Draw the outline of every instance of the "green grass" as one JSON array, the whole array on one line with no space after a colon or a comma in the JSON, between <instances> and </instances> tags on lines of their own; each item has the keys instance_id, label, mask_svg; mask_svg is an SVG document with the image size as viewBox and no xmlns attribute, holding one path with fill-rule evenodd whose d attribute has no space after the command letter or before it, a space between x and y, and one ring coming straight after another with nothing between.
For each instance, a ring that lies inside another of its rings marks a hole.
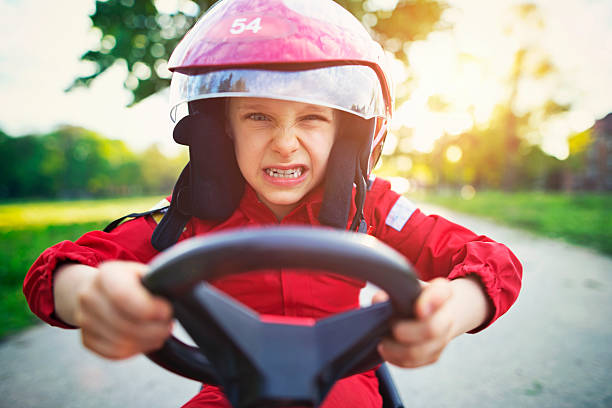
<instances>
[{"instance_id":1,"label":"green grass","mask_svg":"<svg viewBox=\"0 0 612 408\"><path fill-rule=\"evenodd\" d=\"M472 199L462 199L459 193L442 193L421 195L415 198L462 212L486 217L505 224L525 229L544 236L562 239L568 242L592 248L612 256L612 194L582 193L571 194L540 192L507 193L495 191L478 192Z\"/></svg>"},{"instance_id":2,"label":"green grass","mask_svg":"<svg viewBox=\"0 0 612 408\"><path fill-rule=\"evenodd\" d=\"M156 196L114 199L75 201L29 202L5 204L0 204L0 338L17 331L38 321L37 317L30 312L22 292L22 285L25 274L42 251L55 243L65 240L74 240L87 231L104 228L110 221L132 212L145 211L158 202L160 198Z\"/></svg>"},{"instance_id":3,"label":"green grass","mask_svg":"<svg viewBox=\"0 0 612 408\"><path fill-rule=\"evenodd\" d=\"M0 230L13 229L26 229L36 226L59 225L71 225L91 222L106 223L131 212L145 211L165 197L159 196L151 197L136 197L92 200L55 201L15 202L7 204L0 204Z\"/></svg>"}]
</instances>

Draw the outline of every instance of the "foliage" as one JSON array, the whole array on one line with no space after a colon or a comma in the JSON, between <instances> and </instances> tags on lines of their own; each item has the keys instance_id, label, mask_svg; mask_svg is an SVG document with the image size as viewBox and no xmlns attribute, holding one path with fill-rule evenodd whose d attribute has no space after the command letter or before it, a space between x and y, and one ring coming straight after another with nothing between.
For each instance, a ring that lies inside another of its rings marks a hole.
<instances>
[{"instance_id":1,"label":"foliage","mask_svg":"<svg viewBox=\"0 0 612 408\"><path fill-rule=\"evenodd\" d=\"M567 162L567 168L575 171L579 171L583 169L585 165L588 148L593 141L593 129L590 128L586 130L573 135L568 140L570 155Z\"/></svg>"},{"instance_id":2,"label":"foliage","mask_svg":"<svg viewBox=\"0 0 612 408\"><path fill-rule=\"evenodd\" d=\"M384 157L383 166L377 173L386 176L403 176L413 181L417 187L454 186L470 185L478 189L503 189L507 190L534 189L559 190L563 188L563 177L573 164L572 160L561 161L547 154L537 145L523 138L517 140L517 145L513 152L508 149L507 129L507 117L512 114L505 105L499 105L496 110L489 125L482 127L474 126L471 130L459 135L446 135L437 140L432 151L424 153L398 151L391 157ZM507 175L509 155L512 155L513 177L512 185L508 185ZM515 125L520 128L529 121L529 113L522 117L514 117ZM398 135L400 141L409 142L413 134L399 130ZM451 151L455 151L456 157L452 157ZM408 161L409 166L401 165Z\"/></svg>"},{"instance_id":3,"label":"foliage","mask_svg":"<svg viewBox=\"0 0 612 408\"><path fill-rule=\"evenodd\" d=\"M141 173L139 182L142 187L142 192L146 193L159 192L170 193L178 177L180 172L188 160L186 152L171 158L166 157L155 144L144 151L140 156Z\"/></svg>"},{"instance_id":4,"label":"foliage","mask_svg":"<svg viewBox=\"0 0 612 408\"><path fill-rule=\"evenodd\" d=\"M134 94L134 104L168 86L170 74L167 70L167 62L171 53L187 30L193 25L198 15L209 8L213 2L204 0L193 1L187 0L178 0L174 10L166 10L162 1L146 0L97 0L95 12L91 16L92 26L101 32L99 45L83 54L82 60L93 62L95 69L93 74L76 79L71 87L80 86L87 86L97 77L116 62L125 63L129 72L124 85ZM406 60L404 43L425 38L436 26L444 9L443 4L433 0L400 0L392 11L373 8L374 2L363 0L336 0L339 4L347 9L371 28L375 37L399 58Z\"/></svg>"},{"instance_id":5,"label":"foliage","mask_svg":"<svg viewBox=\"0 0 612 408\"><path fill-rule=\"evenodd\" d=\"M425 39L429 33L437 29L441 17L446 7L443 3L438 1L422 0L411 1L407 0L398 1L392 10L376 8L373 1L349 0L334 0L345 8L371 29L373 36L389 51L394 53L395 57L407 63L407 58L405 45L409 45L411 42Z\"/></svg>"},{"instance_id":6,"label":"foliage","mask_svg":"<svg viewBox=\"0 0 612 408\"><path fill-rule=\"evenodd\" d=\"M506 193L499 191L477 191L472 199L462 199L459 193L428 193L420 198L426 201L448 207L454 210L487 217L511 226L522 228L545 236L562 239L568 242L594 248L606 254L612 255L612 219L609 215L609 210L612 206L612 194L596 193L565 194L561 193L527 192Z\"/></svg>"},{"instance_id":7,"label":"foliage","mask_svg":"<svg viewBox=\"0 0 612 408\"><path fill-rule=\"evenodd\" d=\"M469 184L479 188L485 187L510 191L529 188L561 189L569 178L569 172L583 165L584 160L577 157L563 162L545 153L541 147L547 122L562 117L571 109L570 105L560 103L555 100L554 90L545 98L532 98L533 84L560 82L557 69L550 57L539 44L542 32L543 22L537 6L532 4L510 5L504 29L507 35L511 35L517 47L508 49L506 57L510 63L496 77L504 91L497 101L487 123L476 123L477 100L468 108L453 104L452 98L445 98L444 91L427 97L426 109L442 119L452 119L453 115L471 119L472 127L461 134L447 134L437 140L432 151L425 153L414 152L410 147L416 144L412 142L413 130L405 127L395 131L399 149L386 159L381 174L406 176L419 186L447 185L458 186ZM589 139L582 137L573 144L582 143L583 151ZM478 57L467 54L460 56L478 61ZM579 155L577 149L570 146L570 154Z\"/></svg>"},{"instance_id":8,"label":"foliage","mask_svg":"<svg viewBox=\"0 0 612 408\"><path fill-rule=\"evenodd\" d=\"M185 156L170 158L163 156L157 147L153 146L141 154L134 153L121 141L107 139L93 132L79 127L63 126L50 133L41 135L30 135L14 138L0 132L0 171L2 175L2 183L0 187L0 198L19 198L30 197L63 198L90 196L94 197L161 192L170 192L181 168L187 160Z\"/></svg>"}]
</instances>

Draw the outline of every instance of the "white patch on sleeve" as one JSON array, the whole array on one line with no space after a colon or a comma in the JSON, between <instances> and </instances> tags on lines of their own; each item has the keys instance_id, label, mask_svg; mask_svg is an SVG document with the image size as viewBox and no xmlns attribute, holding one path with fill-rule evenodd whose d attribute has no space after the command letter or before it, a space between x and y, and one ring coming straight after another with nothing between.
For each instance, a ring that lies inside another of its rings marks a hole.
<instances>
[{"instance_id":1,"label":"white patch on sleeve","mask_svg":"<svg viewBox=\"0 0 612 408\"><path fill-rule=\"evenodd\" d=\"M411 201L404 197L400 196L393 206L386 219L385 223L396 230L401 231L410 217L414 212L417 208Z\"/></svg>"},{"instance_id":2,"label":"white patch on sleeve","mask_svg":"<svg viewBox=\"0 0 612 408\"><path fill-rule=\"evenodd\" d=\"M170 202L166 199L163 199L159 202L154 206L148 211L152 211L159 210L170 205Z\"/></svg>"}]
</instances>

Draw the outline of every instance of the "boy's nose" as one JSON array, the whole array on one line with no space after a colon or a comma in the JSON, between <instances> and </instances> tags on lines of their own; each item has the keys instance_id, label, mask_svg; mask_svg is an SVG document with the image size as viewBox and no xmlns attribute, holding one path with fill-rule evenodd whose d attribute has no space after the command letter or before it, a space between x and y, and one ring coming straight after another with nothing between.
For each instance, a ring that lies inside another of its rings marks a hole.
<instances>
[{"instance_id":1,"label":"boy's nose","mask_svg":"<svg viewBox=\"0 0 612 408\"><path fill-rule=\"evenodd\" d=\"M284 156L289 155L296 151L299 147L299 141L295 132L291 129L283 129L278 131L274 138L273 143L274 149L279 153Z\"/></svg>"}]
</instances>

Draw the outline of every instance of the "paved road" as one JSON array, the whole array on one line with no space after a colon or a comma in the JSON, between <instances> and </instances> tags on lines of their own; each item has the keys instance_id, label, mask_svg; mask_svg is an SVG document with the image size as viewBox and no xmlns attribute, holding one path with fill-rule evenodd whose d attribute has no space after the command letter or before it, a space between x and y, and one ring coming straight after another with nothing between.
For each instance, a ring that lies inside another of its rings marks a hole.
<instances>
[{"instance_id":1,"label":"paved road","mask_svg":"<svg viewBox=\"0 0 612 408\"><path fill-rule=\"evenodd\" d=\"M449 345L439 362L434 366L413 370L393 370L403 398L407 405L437 407L578 407L583 408L612 407L612 258L599 255L593 251L538 237L522 232L498 226L473 217L449 213L450 218L492 238L508 244L524 264L523 288L515 306L491 327L479 334L461 336Z\"/></svg>"},{"instance_id":2,"label":"paved road","mask_svg":"<svg viewBox=\"0 0 612 408\"><path fill-rule=\"evenodd\" d=\"M407 406L452 407L612 407L612 258L602 256L592 251L541 238L479 219L432 208L425 208L442 214L481 233L508 244L523 262L525 270L523 290L514 308L493 326L481 334L461 336L449 346L438 363L429 367L413 370L391 369ZM0 407L52 407L73 408L129 406L134 408L179 406L198 390L198 384L168 373L141 357L121 362L108 362L85 351L80 345L78 332L38 326L0 344Z\"/></svg>"}]
</instances>

